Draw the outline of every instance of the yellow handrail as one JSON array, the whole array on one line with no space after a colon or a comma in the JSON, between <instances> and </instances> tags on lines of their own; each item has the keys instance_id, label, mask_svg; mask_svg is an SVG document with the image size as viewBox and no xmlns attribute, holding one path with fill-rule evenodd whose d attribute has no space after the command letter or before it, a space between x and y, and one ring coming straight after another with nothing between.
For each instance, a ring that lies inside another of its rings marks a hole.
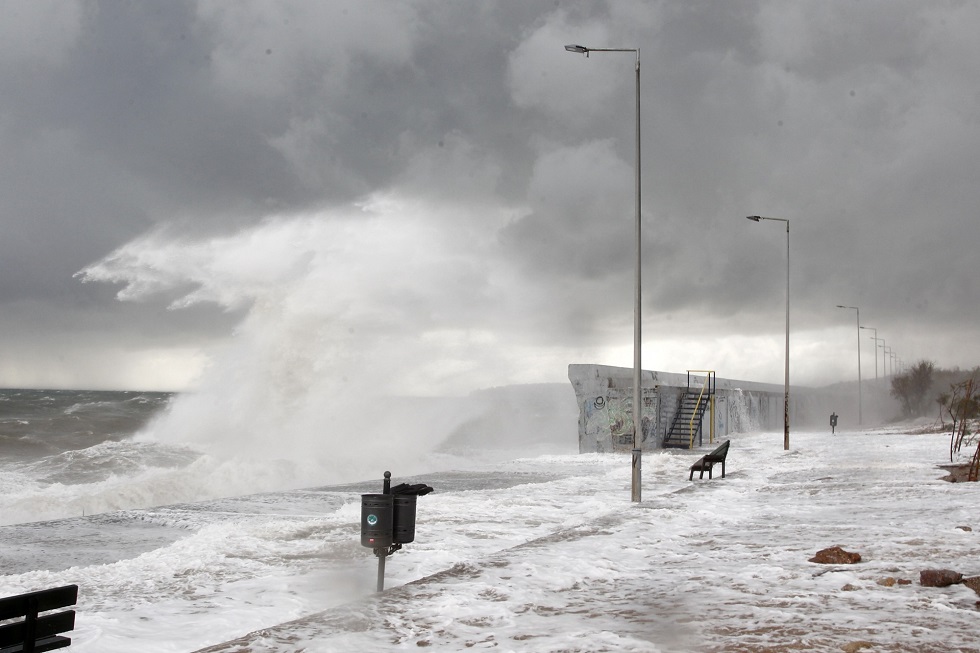
<instances>
[{"instance_id":1,"label":"yellow handrail","mask_svg":"<svg viewBox=\"0 0 980 653\"><path fill-rule=\"evenodd\" d=\"M695 410L689 422L689 449L693 448L694 430L694 420L696 416L706 388L710 386L711 375L716 373L714 370L687 370L688 374L692 372L706 374L705 378L698 396L698 400L695 406Z\"/></svg>"}]
</instances>

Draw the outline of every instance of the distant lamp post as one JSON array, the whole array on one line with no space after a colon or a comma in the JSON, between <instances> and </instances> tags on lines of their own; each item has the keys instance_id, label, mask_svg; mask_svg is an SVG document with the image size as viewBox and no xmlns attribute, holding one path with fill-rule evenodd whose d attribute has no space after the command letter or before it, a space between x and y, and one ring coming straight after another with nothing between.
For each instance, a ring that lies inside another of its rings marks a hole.
<instances>
[{"instance_id":1,"label":"distant lamp post","mask_svg":"<svg viewBox=\"0 0 980 653\"><path fill-rule=\"evenodd\" d=\"M786 266L786 316L785 339L785 378L784 383L785 387L784 404L784 450L789 450L789 398L790 394L789 377L789 349L790 327L790 261L789 230L790 224L788 219L757 216L745 216L750 220L757 222L764 220L786 222L786 243L787 247Z\"/></svg>"},{"instance_id":2,"label":"distant lamp post","mask_svg":"<svg viewBox=\"0 0 980 653\"><path fill-rule=\"evenodd\" d=\"M874 333L873 340L877 341L877 331L875 327L859 326L860 329L872 330ZM875 351L875 377L877 382L878 377L877 358L877 344L876 342Z\"/></svg>"},{"instance_id":3,"label":"distant lamp post","mask_svg":"<svg viewBox=\"0 0 980 653\"><path fill-rule=\"evenodd\" d=\"M859 409L859 425L863 424L863 406L861 384L861 368L860 331L861 327L860 324L859 309L858 307L837 305L836 308L847 309L854 309L857 313L857 337L858 381Z\"/></svg>"},{"instance_id":4,"label":"distant lamp post","mask_svg":"<svg viewBox=\"0 0 980 653\"><path fill-rule=\"evenodd\" d=\"M631 501L641 502L641 493L642 419L643 411L641 377L641 317L642 313L641 292L641 164L640 77L640 48L591 48L580 45L571 44L564 47L569 52L584 54L588 57L591 52L631 52L636 54L635 71L635 87L636 91L635 108L636 117L635 144L635 255L634 300L634 356L633 387L633 433Z\"/></svg>"}]
</instances>

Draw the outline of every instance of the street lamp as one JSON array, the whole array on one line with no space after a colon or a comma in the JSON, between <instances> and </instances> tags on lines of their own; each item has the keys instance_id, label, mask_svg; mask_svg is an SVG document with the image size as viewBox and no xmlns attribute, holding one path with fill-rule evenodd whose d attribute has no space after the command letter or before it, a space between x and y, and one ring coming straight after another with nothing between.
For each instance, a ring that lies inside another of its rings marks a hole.
<instances>
[{"instance_id":1,"label":"street lamp","mask_svg":"<svg viewBox=\"0 0 980 653\"><path fill-rule=\"evenodd\" d=\"M641 294L641 160L640 81L640 48L591 48L573 44L564 46L568 52L584 54L588 57L591 52L632 52L636 54L635 71L635 85L636 91L635 110L636 114L635 211L635 228L634 333L633 408L632 476L631 497L633 502L641 502L642 417L643 411L641 379L641 317L642 313Z\"/></svg>"},{"instance_id":2,"label":"street lamp","mask_svg":"<svg viewBox=\"0 0 980 653\"><path fill-rule=\"evenodd\" d=\"M786 269L786 317L785 340L785 385L784 408L784 450L789 450L789 398L790 394L789 385L789 348L790 326L790 259L789 236L789 228L790 224L788 219L757 216L745 216L750 220L757 222L764 220L780 221L786 223L787 264Z\"/></svg>"},{"instance_id":3,"label":"street lamp","mask_svg":"<svg viewBox=\"0 0 980 653\"><path fill-rule=\"evenodd\" d=\"M863 329L872 330L874 333L873 340L877 340L877 332L876 328L863 326L859 326L859 329ZM877 357L877 344L876 342L875 351L875 368L876 382L878 378Z\"/></svg>"},{"instance_id":4,"label":"street lamp","mask_svg":"<svg viewBox=\"0 0 980 653\"><path fill-rule=\"evenodd\" d=\"M860 336L860 324L859 309L858 307L837 305L836 308L847 309L852 309L857 311L857 332L858 358L858 374L859 414L859 425L863 424L863 406L861 386L861 379Z\"/></svg>"}]
</instances>

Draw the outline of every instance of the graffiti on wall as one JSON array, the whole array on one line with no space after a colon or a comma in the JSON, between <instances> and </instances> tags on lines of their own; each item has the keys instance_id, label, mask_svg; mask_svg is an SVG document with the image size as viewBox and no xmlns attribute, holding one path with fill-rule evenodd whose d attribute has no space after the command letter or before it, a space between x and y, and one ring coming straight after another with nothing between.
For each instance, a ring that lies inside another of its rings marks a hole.
<instances>
[{"instance_id":1,"label":"graffiti on wall","mask_svg":"<svg viewBox=\"0 0 980 653\"><path fill-rule=\"evenodd\" d=\"M587 397L583 399L581 412L582 430L580 437L581 450L601 452L616 451L630 451L633 447L633 400L632 393L616 389L607 389L607 395ZM658 402L656 393L645 392L643 397L644 409L641 422L640 445L654 440L656 433Z\"/></svg>"}]
</instances>

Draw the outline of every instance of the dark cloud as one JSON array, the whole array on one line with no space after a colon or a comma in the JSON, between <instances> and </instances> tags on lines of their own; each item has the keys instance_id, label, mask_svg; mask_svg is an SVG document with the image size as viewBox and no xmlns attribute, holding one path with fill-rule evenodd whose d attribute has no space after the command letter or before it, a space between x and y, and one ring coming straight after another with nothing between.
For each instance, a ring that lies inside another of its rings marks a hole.
<instances>
[{"instance_id":1,"label":"dark cloud","mask_svg":"<svg viewBox=\"0 0 980 653\"><path fill-rule=\"evenodd\" d=\"M864 320L909 355L970 367L980 352L961 343L976 319L975 219L980 193L972 177L980 136L974 67L980 13L970 5L930 6L915 2L586 2L456 3L431 0L380 5L369 2L37 2L5 3L0 11L0 223L0 294L11 344L29 350L54 383L86 384L87 358L45 357L46 343L63 344L72 327L83 346L146 370L144 351L175 351L163 367L191 369L270 296L242 290L279 268L265 254L275 250L295 274L324 274L323 255L345 260L344 317L371 315L372 325L350 323L355 333L405 331L425 342L442 325L451 331L453 379L472 383L561 379L570 359L629 365L633 268L634 62L630 53L569 54L563 44L642 48L644 303L651 341L648 368L681 369L713 351L732 368L725 375L780 373L779 347L763 362L738 357L781 337L786 238L780 223L751 224L743 216L757 213L791 219L793 322L802 356L843 361L810 376L828 382L848 373L847 319L835 304L860 304ZM369 241L346 230L380 216L404 242L387 247L380 267ZM414 287L408 275L386 291L371 269L406 270L446 292ZM320 215L334 230L311 230L305 244L296 225ZM361 243L366 251L335 253L331 237ZM84 268L114 284L84 283L74 273ZM535 367L506 361L538 349ZM256 240L295 237L281 249ZM113 297L118 289L141 301L121 304ZM28 377L0 370L0 384ZM112 384L101 370L91 383Z\"/></svg>"}]
</instances>

